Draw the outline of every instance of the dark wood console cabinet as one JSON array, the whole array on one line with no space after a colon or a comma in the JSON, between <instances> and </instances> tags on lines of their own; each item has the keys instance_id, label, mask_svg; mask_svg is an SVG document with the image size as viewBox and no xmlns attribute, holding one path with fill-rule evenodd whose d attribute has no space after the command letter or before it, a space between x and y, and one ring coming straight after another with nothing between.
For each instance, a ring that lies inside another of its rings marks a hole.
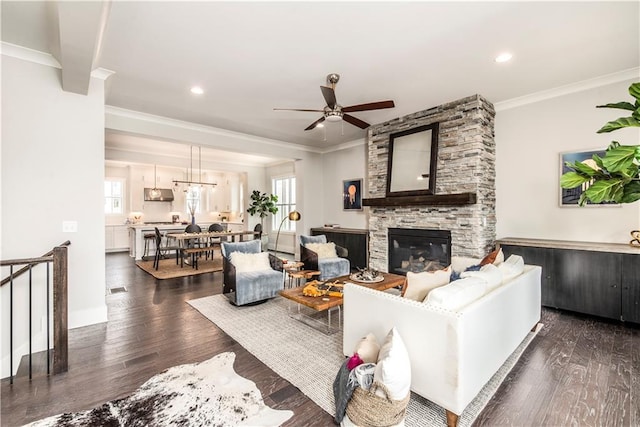
<instances>
[{"instance_id":1,"label":"dark wood console cabinet","mask_svg":"<svg viewBox=\"0 0 640 427\"><path fill-rule=\"evenodd\" d=\"M368 267L369 251L369 231L364 229L332 228L310 228L311 235L321 235L323 234L327 236L327 241L333 242L337 245L344 247L348 250L348 257L352 269Z\"/></svg>"},{"instance_id":2,"label":"dark wood console cabinet","mask_svg":"<svg viewBox=\"0 0 640 427\"><path fill-rule=\"evenodd\" d=\"M602 317L636 323L640 323L640 248L622 244L605 244L528 239L500 239L497 243L501 247L506 258L512 254L522 255L526 264L542 265L542 305L550 307L559 308Z\"/></svg>"}]
</instances>

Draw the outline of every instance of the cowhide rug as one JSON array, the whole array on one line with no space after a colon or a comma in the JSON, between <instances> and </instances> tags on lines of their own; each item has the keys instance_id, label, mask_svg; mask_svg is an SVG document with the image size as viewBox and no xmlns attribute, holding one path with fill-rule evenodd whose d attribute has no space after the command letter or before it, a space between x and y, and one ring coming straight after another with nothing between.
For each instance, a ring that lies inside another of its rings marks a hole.
<instances>
[{"instance_id":1,"label":"cowhide rug","mask_svg":"<svg viewBox=\"0 0 640 427\"><path fill-rule=\"evenodd\" d=\"M61 414L29 424L29 426L173 426L279 426L293 415L292 411L271 409L265 405L255 383L240 376L233 369L235 353L227 352L216 355L207 361L173 367L151 378L129 397L111 401L93 409L81 412Z\"/></svg>"}]
</instances>

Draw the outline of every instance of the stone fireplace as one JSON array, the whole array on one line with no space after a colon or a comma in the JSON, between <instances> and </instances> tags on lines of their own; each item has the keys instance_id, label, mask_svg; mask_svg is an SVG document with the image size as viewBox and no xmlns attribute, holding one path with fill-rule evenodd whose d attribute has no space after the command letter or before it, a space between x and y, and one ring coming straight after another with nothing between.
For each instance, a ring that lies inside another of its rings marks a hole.
<instances>
[{"instance_id":1,"label":"stone fireplace","mask_svg":"<svg viewBox=\"0 0 640 427\"><path fill-rule=\"evenodd\" d=\"M378 200L386 197L387 165L389 154L389 138L391 134L424 125L439 122L439 136L435 196L468 193L475 195L470 202L446 204L441 203L399 206L387 205L369 205L370 267L383 271L389 271L390 263L389 249L392 244L388 237L389 230L398 228L440 230L450 232L450 256L482 257L494 246L496 230L495 201L495 169L494 112L493 105L479 95L475 95L373 126L368 130L368 165L367 178L368 198Z\"/></svg>"}]
</instances>

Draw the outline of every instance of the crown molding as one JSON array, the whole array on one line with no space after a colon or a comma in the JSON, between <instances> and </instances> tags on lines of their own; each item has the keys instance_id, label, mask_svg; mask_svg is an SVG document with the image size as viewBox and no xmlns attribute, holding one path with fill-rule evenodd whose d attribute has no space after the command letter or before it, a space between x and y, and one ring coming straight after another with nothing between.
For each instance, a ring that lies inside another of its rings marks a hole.
<instances>
[{"instance_id":1,"label":"crown molding","mask_svg":"<svg viewBox=\"0 0 640 427\"><path fill-rule=\"evenodd\" d=\"M111 75L115 74L115 71L110 70L103 68L96 68L90 73L91 77L97 78L103 80L107 80Z\"/></svg>"},{"instance_id":2,"label":"crown molding","mask_svg":"<svg viewBox=\"0 0 640 427\"><path fill-rule=\"evenodd\" d=\"M105 114L110 114L114 116L138 120L151 123L170 126L187 130L201 132L207 134L224 137L243 140L249 142L262 144L288 151L295 150L322 154L322 151L314 147L310 147L294 143L266 138L243 133L194 123L170 118L107 105L105 107Z\"/></svg>"},{"instance_id":3,"label":"crown molding","mask_svg":"<svg viewBox=\"0 0 640 427\"><path fill-rule=\"evenodd\" d=\"M61 64L50 54L3 41L0 46L2 55L19 59L30 62L61 69Z\"/></svg>"},{"instance_id":4,"label":"crown molding","mask_svg":"<svg viewBox=\"0 0 640 427\"><path fill-rule=\"evenodd\" d=\"M640 67L634 68L598 77L543 91L495 103L494 106L496 112L518 107L529 104L535 103L549 99L591 89L631 79L640 79Z\"/></svg>"},{"instance_id":5,"label":"crown molding","mask_svg":"<svg viewBox=\"0 0 640 427\"><path fill-rule=\"evenodd\" d=\"M326 154L334 152L352 148L357 147L364 145L366 145L366 142L364 138L359 138L359 139L351 141L346 142L338 145L333 146L323 150L320 154Z\"/></svg>"}]
</instances>

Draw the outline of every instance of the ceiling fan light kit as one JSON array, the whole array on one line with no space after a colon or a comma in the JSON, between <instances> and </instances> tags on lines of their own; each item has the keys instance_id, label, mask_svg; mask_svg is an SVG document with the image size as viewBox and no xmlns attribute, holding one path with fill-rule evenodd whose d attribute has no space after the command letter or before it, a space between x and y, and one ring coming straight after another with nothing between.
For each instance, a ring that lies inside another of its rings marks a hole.
<instances>
[{"instance_id":1,"label":"ceiling fan light kit","mask_svg":"<svg viewBox=\"0 0 640 427\"><path fill-rule=\"evenodd\" d=\"M335 92L335 87L341 76L336 73L332 73L326 76L327 83L332 87L324 86L320 86L321 91L327 105L322 110L308 109L286 109L274 108L274 110L300 111L305 112L322 112L324 115L307 127L305 131L314 129L322 124L325 120L329 122L339 122L343 120L364 130L371 125L357 118L345 113L391 108L395 107L394 101L390 100L369 103L343 107L337 103Z\"/></svg>"}]
</instances>

